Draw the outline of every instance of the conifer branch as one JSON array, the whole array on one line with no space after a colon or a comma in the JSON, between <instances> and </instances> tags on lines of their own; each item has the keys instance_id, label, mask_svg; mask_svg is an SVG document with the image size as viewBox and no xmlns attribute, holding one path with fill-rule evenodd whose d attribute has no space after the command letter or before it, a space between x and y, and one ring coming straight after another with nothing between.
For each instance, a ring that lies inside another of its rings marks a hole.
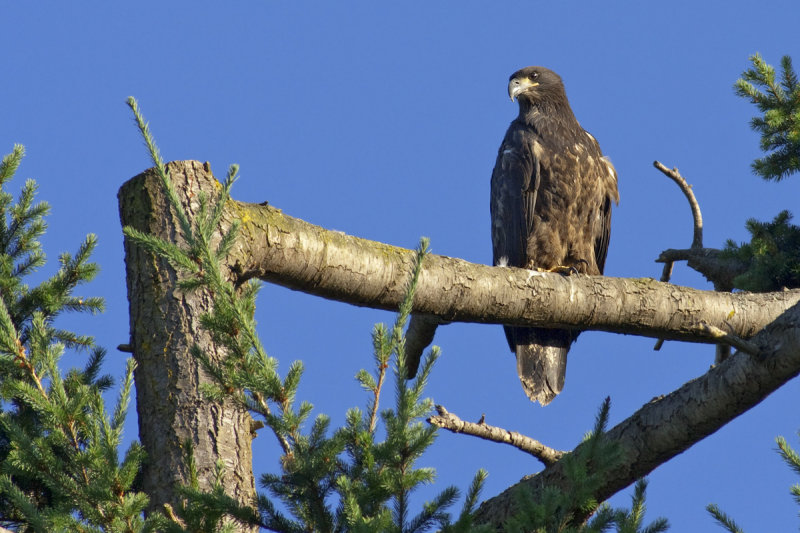
<instances>
[{"instance_id":1,"label":"conifer branch","mask_svg":"<svg viewBox=\"0 0 800 533\"><path fill-rule=\"evenodd\" d=\"M767 154L751 163L754 173L767 180L779 181L800 170L800 115L797 110L800 103L800 87L790 56L784 56L781 61L782 72L780 81L776 79L775 68L766 63L758 53L749 58L753 66L742 73L742 77L735 82L734 89L737 95L748 99L757 106L762 115L754 117L751 121L751 128L761 134L760 147Z\"/></svg>"},{"instance_id":2,"label":"conifer branch","mask_svg":"<svg viewBox=\"0 0 800 533\"><path fill-rule=\"evenodd\" d=\"M150 131L148 124L139 110L138 103L133 97L128 97L127 103L133 113L138 128L142 136L152 161L154 164L168 198L175 211L182 231L185 238L189 239L190 246L194 243L192 239L193 234L192 227L187 215L180 202L169 175L169 171L164 163L159 150Z\"/></svg>"},{"instance_id":3,"label":"conifer branch","mask_svg":"<svg viewBox=\"0 0 800 533\"><path fill-rule=\"evenodd\" d=\"M380 400L381 391L389 364L389 359L391 355L391 350L385 341L385 328L376 327L373 335L374 339L374 351L377 365L378 375L377 383L373 379L369 384L370 389L374 395L369 404L369 419L368 428L371 433L375 431L377 422ZM362 383L367 383L362 375Z\"/></svg>"},{"instance_id":4,"label":"conifer branch","mask_svg":"<svg viewBox=\"0 0 800 533\"><path fill-rule=\"evenodd\" d=\"M477 423L466 422L440 405L436 405L437 414L427 419L429 423L455 433L461 433L474 436L482 439L510 445L537 458L546 466L556 463L566 452L551 448L532 438L519 433L484 423L483 418Z\"/></svg>"},{"instance_id":5,"label":"conifer branch","mask_svg":"<svg viewBox=\"0 0 800 533\"><path fill-rule=\"evenodd\" d=\"M25 152L24 146L20 144L15 144L11 153L4 156L0 162L0 186L1 186L8 182L15 174L24 156Z\"/></svg>"},{"instance_id":6,"label":"conifer branch","mask_svg":"<svg viewBox=\"0 0 800 533\"><path fill-rule=\"evenodd\" d=\"M731 533L744 533L743 529L729 516L725 513L715 504L710 504L705 508L717 522L721 526Z\"/></svg>"}]
</instances>

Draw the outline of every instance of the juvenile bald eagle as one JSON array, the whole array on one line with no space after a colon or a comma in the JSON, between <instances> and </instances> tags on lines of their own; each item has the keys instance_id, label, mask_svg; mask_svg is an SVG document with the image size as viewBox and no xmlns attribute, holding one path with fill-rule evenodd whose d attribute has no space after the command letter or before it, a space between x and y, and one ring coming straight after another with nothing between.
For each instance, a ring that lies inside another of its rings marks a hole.
<instances>
[{"instance_id":1,"label":"juvenile bald eagle","mask_svg":"<svg viewBox=\"0 0 800 533\"><path fill-rule=\"evenodd\" d=\"M617 177L613 166L603 155L596 139L580 126L570 107L561 78L555 73L543 67L525 67L510 76L508 91L511 99L519 102L519 116L510 124L499 150L491 181L491 215L494 265L598 275L603 273L609 239L612 202L618 203ZM578 333L566 330L504 326L510 350L516 353L518 374L528 398L546 405L563 389L568 350Z\"/></svg>"}]
</instances>

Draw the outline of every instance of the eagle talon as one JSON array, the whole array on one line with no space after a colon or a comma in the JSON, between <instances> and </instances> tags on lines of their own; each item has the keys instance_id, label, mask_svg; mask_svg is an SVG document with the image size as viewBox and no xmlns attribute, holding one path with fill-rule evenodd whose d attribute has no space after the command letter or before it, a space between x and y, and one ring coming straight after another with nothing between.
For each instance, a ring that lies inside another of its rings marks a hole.
<instances>
[{"instance_id":1,"label":"eagle talon","mask_svg":"<svg viewBox=\"0 0 800 533\"><path fill-rule=\"evenodd\" d=\"M560 265L550 268L536 268L537 271L541 272L556 273L560 274L564 276L576 275L580 273L576 266L572 265L567 266L565 265ZM589 263L581 259L579 262L582 262L587 264Z\"/></svg>"}]
</instances>

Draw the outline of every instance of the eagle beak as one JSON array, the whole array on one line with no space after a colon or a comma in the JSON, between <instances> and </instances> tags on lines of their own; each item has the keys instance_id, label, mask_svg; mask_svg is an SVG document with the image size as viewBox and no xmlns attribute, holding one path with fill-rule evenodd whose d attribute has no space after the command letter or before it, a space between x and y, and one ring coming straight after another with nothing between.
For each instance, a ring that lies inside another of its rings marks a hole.
<instances>
[{"instance_id":1,"label":"eagle beak","mask_svg":"<svg viewBox=\"0 0 800 533\"><path fill-rule=\"evenodd\" d=\"M518 95L522 92L530 88L538 86L540 84L537 82L533 82L530 78L527 77L523 78L512 78L509 83L508 88L508 93L510 98L513 103Z\"/></svg>"}]
</instances>

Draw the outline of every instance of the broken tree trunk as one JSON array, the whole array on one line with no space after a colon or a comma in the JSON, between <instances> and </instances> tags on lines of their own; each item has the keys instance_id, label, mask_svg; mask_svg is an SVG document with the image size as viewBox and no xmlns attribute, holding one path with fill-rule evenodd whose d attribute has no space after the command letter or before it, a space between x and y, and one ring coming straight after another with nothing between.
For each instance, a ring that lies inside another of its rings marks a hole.
<instances>
[{"instance_id":1,"label":"broken tree trunk","mask_svg":"<svg viewBox=\"0 0 800 533\"><path fill-rule=\"evenodd\" d=\"M212 343L209 335L200 328L200 316L210 308L210 296L202 291L186 293L176 289L177 272L167 261L156 257L126 239L125 255L130 318L131 348L138 365L135 375L140 440L147 454L142 483L144 492L150 496L150 510L162 510L165 503L174 506L180 500L175 487L189 482L184 445L191 442L201 489L209 489L214 480L214 468L218 459L224 463L225 471L223 482L226 493L244 504L252 505L255 494L251 446L251 419L248 413L229 402L215 403L204 398L198 386L209 379L189 350L195 343L208 353L219 356L219 350ZM124 183L118 194L122 224L170 241L179 242L176 217L170 209L158 177L152 169ZM198 210L198 191L213 192L216 183L207 167L198 162L181 162L168 165L173 182L186 212L191 216Z\"/></svg>"}]
</instances>

